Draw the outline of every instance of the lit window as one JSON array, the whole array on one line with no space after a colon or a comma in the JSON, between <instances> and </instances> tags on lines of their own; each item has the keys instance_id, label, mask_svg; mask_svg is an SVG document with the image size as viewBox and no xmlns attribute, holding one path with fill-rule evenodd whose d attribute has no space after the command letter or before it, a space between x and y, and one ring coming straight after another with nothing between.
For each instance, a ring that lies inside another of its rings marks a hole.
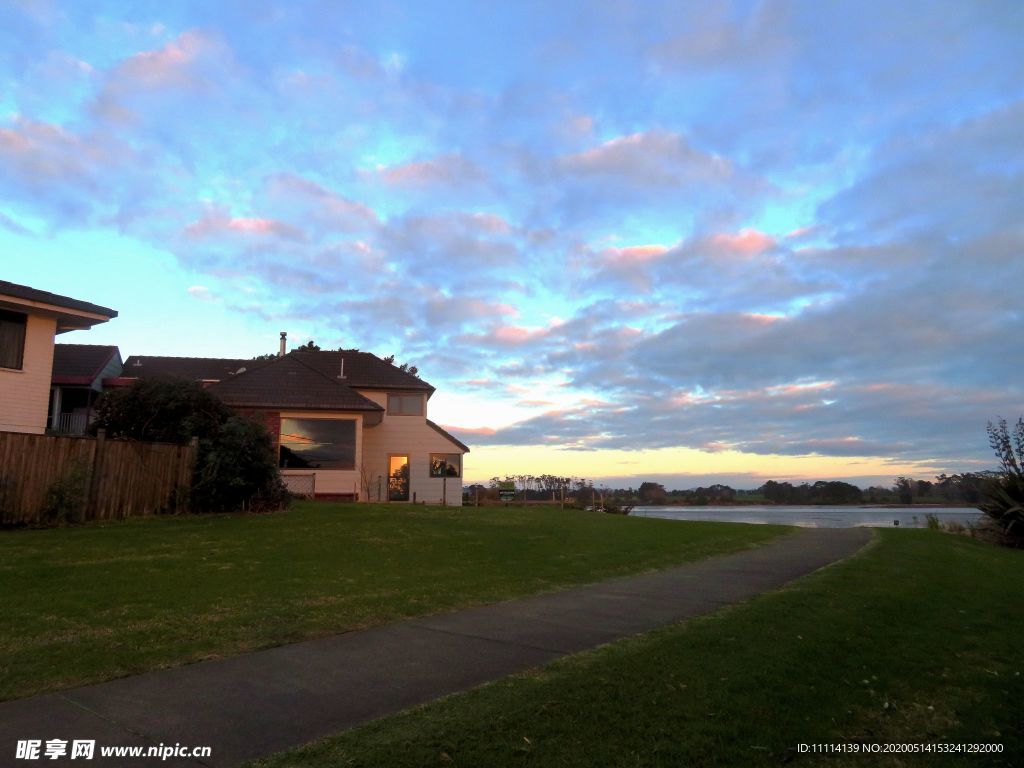
<instances>
[{"instance_id":1,"label":"lit window","mask_svg":"<svg viewBox=\"0 0 1024 768\"><path fill-rule=\"evenodd\" d=\"M388 415L408 415L423 416L423 396L419 394L410 395L408 394L396 394L388 393Z\"/></svg>"},{"instance_id":2,"label":"lit window","mask_svg":"<svg viewBox=\"0 0 1024 768\"><path fill-rule=\"evenodd\" d=\"M461 454L430 454L430 477L461 477Z\"/></svg>"},{"instance_id":3,"label":"lit window","mask_svg":"<svg viewBox=\"0 0 1024 768\"><path fill-rule=\"evenodd\" d=\"M279 466L283 468L354 470L356 451L356 422L351 419L307 419L281 418Z\"/></svg>"},{"instance_id":4,"label":"lit window","mask_svg":"<svg viewBox=\"0 0 1024 768\"><path fill-rule=\"evenodd\" d=\"M27 315L23 314L0 310L0 368L22 369L24 353L27 319Z\"/></svg>"}]
</instances>

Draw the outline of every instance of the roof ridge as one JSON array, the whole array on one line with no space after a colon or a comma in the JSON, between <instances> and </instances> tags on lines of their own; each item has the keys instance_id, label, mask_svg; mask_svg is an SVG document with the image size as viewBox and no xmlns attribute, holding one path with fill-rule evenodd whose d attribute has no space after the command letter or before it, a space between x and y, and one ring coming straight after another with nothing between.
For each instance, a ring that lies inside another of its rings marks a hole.
<instances>
[{"instance_id":1,"label":"roof ridge","mask_svg":"<svg viewBox=\"0 0 1024 768\"><path fill-rule=\"evenodd\" d=\"M176 359L179 360L225 360L240 361L263 362L250 358L226 357L209 357L187 356L165 355L156 355L134 354L128 357L145 358Z\"/></svg>"}]
</instances>

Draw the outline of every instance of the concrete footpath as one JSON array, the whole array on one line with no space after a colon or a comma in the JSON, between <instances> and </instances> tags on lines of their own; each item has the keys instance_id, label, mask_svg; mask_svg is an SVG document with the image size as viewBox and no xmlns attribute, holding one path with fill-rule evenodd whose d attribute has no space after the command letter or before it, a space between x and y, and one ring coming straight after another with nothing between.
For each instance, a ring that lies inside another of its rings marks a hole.
<instances>
[{"instance_id":1,"label":"concrete footpath","mask_svg":"<svg viewBox=\"0 0 1024 768\"><path fill-rule=\"evenodd\" d=\"M696 616L774 588L856 552L872 537L868 529L804 529L760 547L665 570L482 607L401 621L379 627L141 675L0 704L0 766L60 765L131 765L231 766L305 743L366 721L552 661L559 657ZM101 746L175 745L211 747L211 756L198 759L100 758ZM74 739L96 740L95 759L45 759L46 740L67 740L69 757ZM39 760L16 760L16 742L29 739L42 741Z\"/></svg>"}]
</instances>

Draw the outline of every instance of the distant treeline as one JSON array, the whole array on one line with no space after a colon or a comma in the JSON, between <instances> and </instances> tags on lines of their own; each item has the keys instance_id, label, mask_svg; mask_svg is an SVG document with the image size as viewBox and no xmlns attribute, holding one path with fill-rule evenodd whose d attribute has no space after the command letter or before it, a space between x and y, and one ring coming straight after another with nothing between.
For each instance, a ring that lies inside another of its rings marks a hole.
<instances>
[{"instance_id":1,"label":"distant treeline","mask_svg":"<svg viewBox=\"0 0 1024 768\"><path fill-rule=\"evenodd\" d=\"M984 487L992 482L997 473L981 472L937 476L933 482L898 476L890 487L873 486L866 489L841 481L820 481L795 485L789 482L768 481L755 490L736 489L720 483L686 490L666 490L663 484L647 481L634 488L612 488L602 487L585 478L549 475L521 475L491 478L488 486L468 486L465 491L472 497L476 493L481 499L497 497L497 490L501 482L512 482L521 501L545 501L564 496L580 499L589 503L592 497L602 494L606 500L624 504L658 505L663 504L699 505L722 504L825 504L976 504L984 499Z\"/></svg>"}]
</instances>

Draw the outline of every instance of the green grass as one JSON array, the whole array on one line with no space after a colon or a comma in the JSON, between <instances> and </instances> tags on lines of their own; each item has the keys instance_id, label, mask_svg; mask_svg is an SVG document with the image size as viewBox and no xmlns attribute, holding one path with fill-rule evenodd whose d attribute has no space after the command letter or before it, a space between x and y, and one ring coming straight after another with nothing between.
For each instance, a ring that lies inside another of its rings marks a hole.
<instances>
[{"instance_id":1,"label":"green grass","mask_svg":"<svg viewBox=\"0 0 1024 768\"><path fill-rule=\"evenodd\" d=\"M1024 681L1022 671L1024 554L932 531L880 531L876 542L862 553L780 590L687 623L560 660L534 673L520 675L392 717L258 763L265 768L376 766L580 766L772 766L787 763L810 766L1024 765ZM800 755L798 743L934 743L1002 743L1002 755L841 756Z\"/></svg>"},{"instance_id":2,"label":"green grass","mask_svg":"<svg viewBox=\"0 0 1024 768\"><path fill-rule=\"evenodd\" d=\"M306 504L284 513L153 518L65 529L0 531L0 700L363 627L404 617L496 601L693 560L763 542L787 529L638 519L544 508L449 509L395 505Z\"/></svg>"}]
</instances>

